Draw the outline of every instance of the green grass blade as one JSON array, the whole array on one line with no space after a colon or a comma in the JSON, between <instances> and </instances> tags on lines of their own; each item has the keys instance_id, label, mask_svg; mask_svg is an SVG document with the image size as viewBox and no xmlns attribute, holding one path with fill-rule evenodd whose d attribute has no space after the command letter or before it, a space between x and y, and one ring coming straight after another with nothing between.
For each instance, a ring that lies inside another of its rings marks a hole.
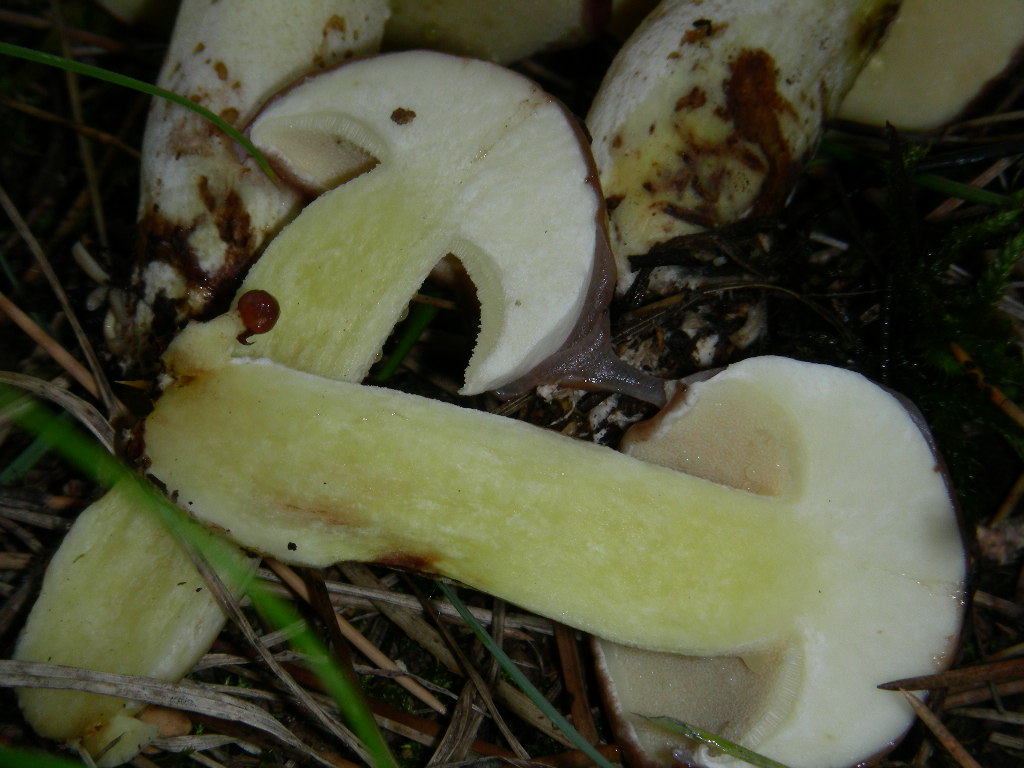
<instances>
[{"instance_id":1,"label":"green grass blade","mask_svg":"<svg viewBox=\"0 0 1024 768\"><path fill-rule=\"evenodd\" d=\"M0 41L0 53L51 66L135 90L145 94L165 99L189 109L198 114L224 132L237 142L251 155L268 178L276 181L277 177L261 152L240 132L219 116L188 98L140 80L66 58Z\"/></svg>"},{"instance_id":2,"label":"green grass blade","mask_svg":"<svg viewBox=\"0 0 1024 768\"><path fill-rule=\"evenodd\" d=\"M787 768L787 766L739 745L710 733L702 729L672 718L663 716L655 717L640 716L667 730L681 735L688 739L705 744L733 757L743 761L758 768Z\"/></svg>"},{"instance_id":3,"label":"green grass blade","mask_svg":"<svg viewBox=\"0 0 1024 768\"><path fill-rule=\"evenodd\" d=\"M911 176L911 181L918 186L970 203L994 207L1003 207L1011 204L1011 198L1000 194L949 179L941 176L930 174L917 174Z\"/></svg>"},{"instance_id":4,"label":"green grass blade","mask_svg":"<svg viewBox=\"0 0 1024 768\"><path fill-rule=\"evenodd\" d=\"M995 207L1005 207L1013 204L1013 198L949 179L935 174L912 174L909 179L916 185L970 203ZM823 156L849 163L863 162L867 161L876 165L882 170L890 168L889 161L870 154L836 141L823 140L819 146L819 153Z\"/></svg>"},{"instance_id":5,"label":"green grass blade","mask_svg":"<svg viewBox=\"0 0 1024 768\"><path fill-rule=\"evenodd\" d=\"M222 539L208 535L206 531L146 482L72 426L36 403L16 415L15 419L26 430L37 435L45 434L53 440L54 448L65 460L107 487L121 480L133 479L132 490L137 496L138 507L152 512L177 537L183 540L213 566L225 581L232 583L246 583L248 575L243 566L227 553L232 547ZM306 662L331 694L352 731L363 744L376 768L397 768L397 764L361 694L350 685L347 676L314 633L305 626L291 641L296 649L306 657ZM246 592L254 605L275 627L282 628L301 622L293 607L256 583L250 582ZM21 395L5 385L0 385L0 409Z\"/></svg>"},{"instance_id":6,"label":"green grass blade","mask_svg":"<svg viewBox=\"0 0 1024 768\"><path fill-rule=\"evenodd\" d=\"M381 366L375 377L375 381L382 383L390 379L417 341L439 312L439 308L433 305L416 303L411 307L408 320L398 340L394 349Z\"/></svg>"},{"instance_id":7,"label":"green grass blade","mask_svg":"<svg viewBox=\"0 0 1024 768\"><path fill-rule=\"evenodd\" d=\"M509 656L504 652L476 619L450 586L443 581L436 581L438 587L455 608L480 641L517 685L531 700L566 736L576 747L590 758L599 768L615 768L612 764L571 725L566 719L536 688L515 665Z\"/></svg>"}]
</instances>

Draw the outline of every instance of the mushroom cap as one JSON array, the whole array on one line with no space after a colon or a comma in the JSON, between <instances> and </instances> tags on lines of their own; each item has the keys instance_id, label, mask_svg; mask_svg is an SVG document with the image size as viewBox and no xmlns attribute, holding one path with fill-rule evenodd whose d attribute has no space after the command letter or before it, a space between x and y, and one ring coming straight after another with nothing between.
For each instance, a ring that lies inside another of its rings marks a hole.
<instances>
[{"instance_id":1,"label":"mushroom cap","mask_svg":"<svg viewBox=\"0 0 1024 768\"><path fill-rule=\"evenodd\" d=\"M714 732L790 766L843 768L866 760L894 745L913 721L913 712L899 694L875 688L882 682L937 671L952 662L964 605L965 558L956 510L943 469L918 414L908 411L904 401L853 372L779 358L749 359L686 387L654 421L635 426L623 443L628 454L775 499L800 498L794 524L812 529L823 553L790 635L771 648L741 657L704 658L652 653L598 640L599 667L623 738L638 764L666 762L681 748L688 761L705 766L735 764L635 716L668 715Z\"/></svg>"},{"instance_id":2,"label":"mushroom cap","mask_svg":"<svg viewBox=\"0 0 1024 768\"><path fill-rule=\"evenodd\" d=\"M271 242L240 290L266 289L281 302L280 320L273 331L255 339L243 354L269 357L288 366L337 379L360 379L372 363L351 349L380 348L432 267L449 253L460 260L475 284L481 308L480 332L462 391L469 394L497 388L529 372L565 344L587 309L599 257L607 251L602 202L588 150L576 123L563 107L531 81L494 64L423 50L360 59L303 81L266 106L250 126L250 137L276 164L307 187L325 191Z\"/></svg>"}]
</instances>

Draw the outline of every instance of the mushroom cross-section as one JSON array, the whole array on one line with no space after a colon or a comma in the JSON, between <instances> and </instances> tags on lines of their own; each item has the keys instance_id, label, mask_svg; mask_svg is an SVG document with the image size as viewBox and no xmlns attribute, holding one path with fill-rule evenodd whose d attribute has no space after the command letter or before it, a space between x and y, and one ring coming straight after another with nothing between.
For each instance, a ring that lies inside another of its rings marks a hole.
<instances>
[{"instance_id":1,"label":"mushroom cross-section","mask_svg":"<svg viewBox=\"0 0 1024 768\"><path fill-rule=\"evenodd\" d=\"M568 341L588 305L587 296L607 249L601 200L586 146L571 116L533 83L494 64L417 50L352 62L300 83L270 102L249 127L251 138L286 175L304 187L325 191L273 240L241 289L266 289L281 302L280 320L272 332L255 339L241 354L273 359L291 367L338 379L355 380L366 374L367 362L349 351L372 340L378 349L432 267L449 253L460 259L475 284L482 312L477 346L466 372L465 393L495 389L527 373Z\"/></svg>"},{"instance_id":2,"label":"mushroom cross-section","mask_svg":"<svg viewBox=\"0 0 1024 768\"><path fill-rule=\"evenodd\" d=\"M292 562L317 565L348 559L401 563L454 578L600 636L639 647L703 655L741 655L792 647L799 653L793 698L776 709L782 724L771 738L786 756L823 751L816 765L843 766L881 750L907 726L905 704L874 687L887 680L927 672L947 656L958 630L964 563L954 507L928 440L897 398L852 372L773 358L752 359L733 366L707 386L713 428L730 435L737 420L714 400L719 392L760 416L761 428L746 442L768 446L768 462L749 464L751 477L786 459L763 495L731 488L513 421L397 392L330 381L257 361L215 364L212 354L197 371L171 352L168 363L182 384L168 390L145 425L152 470L189 508L248 546ZM227 315L216 323L192 327L188 348L221 348L238 323Z\"/></svg>"},{"instance_id":3,"label":"mushroom cross-section","mask_svg":"<svg viewBox=\"0 0 1024 768\"><path fill-rule=\"evenodd\" d=\"M646 717L665 716L708 730L792 767L846 768L886 751L912 723L914 714L900 695L874 688L877 684L910 675L932 673L952 663L962 606L964 558L951 503L944 499L944 479L917 427L919 415L904 410L904 404L853 373L774 357L745 362L705 380L696 380L654 420L631 429L622 449L633 456L767 497L787 498L809 478L819 505L813 521L833 552L824 558L815 587L791 633L776 646L741 656L694 657L652 652L599 640L594 644L600 675L619 738L637 766L663 765L680 756L689 764L707 766L736 764L656 724ZM847 446L840 457L826 447L841 440ZM800 436L791 429L794 417L801 422Z\"/></svg>"}]
</instances>

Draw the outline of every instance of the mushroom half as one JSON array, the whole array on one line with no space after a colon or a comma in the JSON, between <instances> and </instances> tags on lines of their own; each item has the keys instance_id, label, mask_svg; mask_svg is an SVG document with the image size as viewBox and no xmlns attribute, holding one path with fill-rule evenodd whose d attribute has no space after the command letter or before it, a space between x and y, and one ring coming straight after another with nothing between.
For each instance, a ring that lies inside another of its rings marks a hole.
<instances>
[{"instance_id":1,"label":"mushroom half","mask_svg":"<svg viewBox=\"0 0 1024 768\"><path fill-rule=\"evenodd\" d=\"M606 307L592 295L610 283L603 206L588 150L575 122L562 106L529 80L490 63L433 52L412 51L356 61L303 81L271 102L251 123L250 136L286 176L304 187L324 192L276 237L244 280L241 291L266 290L280 302L280 318L272 332L258 337L238 354L270 358L290 367L337 379L360 380L370 364L349 350L381 346L434 265L449 254L460 260L475 285L481 309L479 337L465 375L464 394L495 389L529 373L569 341L583 317L595 318Z\"/></svg>"},{"instance_id":2,"label":"mushroom half","mask_svg":"<svg viewBox=\"0 0 1024 768\"><path fill-rule=\"evenodd\" d=\"M875 688L886 681L939 671L952 663L964 604L965 559L954 507L941 466L919 417L895 397L851 372L778 358L761 358L734 365L711 378L690 383L655 420L634 427L622 443L627 454L768 498L783 500L801 494L816 499L799 525L814 525L824 553L791 632L776 644L745 655L702 657L655 653L602 640L594 641L599 673L619 737L637 766L666 765L674 759L702 767L738 764L658 725L651 717L664 716L700 727L794 768L839 768L859 764L891 748L912 723L914 714L900 694Z\"/></svg>"}]
</instances>

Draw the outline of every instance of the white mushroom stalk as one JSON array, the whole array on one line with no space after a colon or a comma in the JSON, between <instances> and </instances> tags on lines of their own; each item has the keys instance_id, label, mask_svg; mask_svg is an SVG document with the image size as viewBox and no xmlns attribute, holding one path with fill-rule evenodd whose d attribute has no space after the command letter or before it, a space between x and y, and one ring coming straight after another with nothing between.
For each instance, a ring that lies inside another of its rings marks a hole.
<instances>
[{"instance_id":1,"label":"white mushroom stalk","mask_svg":"<svg viewBox=\"0 0 1024 768\"><path fill-rule=\"evenodd\" d=\"M601 182L609 206L611 243L619 275L619 288L624 291L636 276L628 257L647 254L658 243L746 218L775 214L789 197L795 179L817 144L826 118L832 115L899 4L898 0L714 0L664 0L629 38L613 62L586 118Z\"/></svg>"},{"instance_id":2,"label":"white mushroom stalk","mask_svg":"<svg viewBox=\"0 0 1024 768\"><path fill-rule=\"evenodd\" d=\"M242 162L235 144L193 112L169 102L156 101L150 112L142 149L139 266L133 282L132 313L128 327L115 327L109 342L128 367L151 359L185 320L201 314L219 299L224 305L268 238L299 209L300 195L266 177L255 165ZM269 0L224 1L184 0L157 85L190 98L241 130L264 100L303 74L378 50L388 12L385 0L307 0L292 4Z\"/></svg>"}]
</instances>

